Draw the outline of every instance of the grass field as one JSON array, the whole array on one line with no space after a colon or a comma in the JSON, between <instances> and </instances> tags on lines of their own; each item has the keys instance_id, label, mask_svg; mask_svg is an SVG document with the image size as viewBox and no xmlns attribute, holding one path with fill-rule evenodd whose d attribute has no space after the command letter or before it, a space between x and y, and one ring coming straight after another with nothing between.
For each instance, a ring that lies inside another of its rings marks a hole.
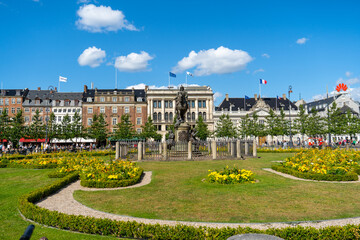
<instances>
[{"instance_id":1,"label":"grass field","mask_svg":"<svg viewBox=\"0 0 360 240\"><path fill-rule=\"evenodd\" d=\"M115 191L88 192L80 191L75 192L75 198L86 205L102 211L138 217L162 219L213 222L266 222L332 219L360 216L360 184L306 182L288 179L262 170L262 168L271 166L274 160L281 160L293 154L275 153L261 153L259 159L240 160L165 162L143 162L138 164L146 170L154 172L152 182L144 187ZM234 165L254 171L259 182L254 184L226 185L212 184L202 181L206 176L209 169L221 169L227 165L232 166Z\"/></svg>"},{"instance_id":2,"label":"grass field","mask_svg":"<svg viewBox=\"0 0 360 240\"><path fill-rule=\"evenodd\" d=\"M8 240L19 239L27 227L30 223L22 219L18 211L17 205L19 196L46 185L55 180L47 178L47 174L53 170L40 170L18 169L6 169L0 168L0 240ZM37 240L44 236L51 240L76 240L89 239L93 240L108 239L115 239L117 238L90 235L77 233L73 233L50 228L43 227L35 223L35 229L31 240Z\"/></svg>"}]
</instances>

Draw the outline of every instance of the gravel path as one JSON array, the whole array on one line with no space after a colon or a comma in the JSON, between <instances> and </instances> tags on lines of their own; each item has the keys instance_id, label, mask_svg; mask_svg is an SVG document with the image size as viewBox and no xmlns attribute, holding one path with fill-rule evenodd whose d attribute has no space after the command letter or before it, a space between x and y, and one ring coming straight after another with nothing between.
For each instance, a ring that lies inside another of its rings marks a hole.
<instances>
[{"instance_id":1,"label":"gravel path","mask_svg":"<svg viewBox=\"0 0 360 240\"><path fill-rule=\"evenodd\" d=\"M322 181L307 179L299 178L291 175L276 171L270 168L263 168L263 170L273 173L277 174L278 175L283 176L283 177L295 180L305 181L318 182L335 183L360 183L360 175L357 181Z\"/></svg>"},{"instance_id":2,"label":"gravel path","mask_svg":"<svg viewBox=\"0 0 360 240\"><path fill-rule=\"evenodd\" d=\"M99 218L106 218L121 221L134 221L142 223L151 224L169 225L174 226L179 224L197 227L201 226L214 227L212 228L230 227L234 228L239 227L250 227L256 229L264 230L270 228L280 228L300 226L306 227L309 226L319 228L330 226L343 226L349 224L360 224L360 217L344 219L319 221L296 222L262 223L215 223L199 222L177 221L151 219L139 218L133 217L102 212L85 206L78 202L72 197L75 190L92 191L105 191L139 187L149 184L151 181L152 172L145 172L145 175L140 183L128 187L109 189L103 189L85 188L80 185L80 181L74 182L53 195L36 204L39 206L51 210L68 214L88 216Z\"/></svg>"}]
</instances>

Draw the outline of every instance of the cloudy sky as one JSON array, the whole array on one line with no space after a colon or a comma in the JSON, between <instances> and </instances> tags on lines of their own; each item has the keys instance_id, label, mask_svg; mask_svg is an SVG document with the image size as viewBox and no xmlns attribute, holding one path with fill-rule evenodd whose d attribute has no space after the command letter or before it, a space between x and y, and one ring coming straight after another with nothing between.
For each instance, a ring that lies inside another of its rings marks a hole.
<instances>
[{"instance_id":1,"label":"cloudy sky","mask_svg":"<svg viewBox=\"0 0 360 240\"><path fill-rule=\"evenodd\" d=\"M59 75L67 77L69 82L61 84L61 91L82 91L84 83L88 85L92 82L99 88L115 88L115 75L117 77L118 88L149 85L153 87L163 87L168 85L169 70L178 76L171 79L171 84L176 85L185 83L186 72L191 72L194 76L188 78L188 84L209 85L216 94L217 104L227 92L232 97L252 96L259 91L259 78L266 79L268 84L262 86L262 95L275 97L287 92L290 84L293 89L292 99L299 99L300 94L306 100L324 96L327 85L331 93L338 83L347 83L355 99L360 100L360 24L360 1L257 1L208 1L194 0L164 1L68 0L64 1L42 0L0 0L0 80L5 88L38 88L47 89L50 85L57 86Z\"/></svg>"}]
</instances>

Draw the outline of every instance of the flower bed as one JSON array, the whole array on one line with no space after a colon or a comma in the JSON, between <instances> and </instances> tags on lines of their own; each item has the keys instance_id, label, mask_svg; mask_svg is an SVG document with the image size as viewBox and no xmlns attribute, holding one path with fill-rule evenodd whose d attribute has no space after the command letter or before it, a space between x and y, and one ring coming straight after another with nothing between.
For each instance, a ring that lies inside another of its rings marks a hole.
<instances>
[{"instance_id":1,"label":"flower bed","mask_svg":"<svg viewBox=\"0 0 360 240\"><path fill-rule=\"evenodd\" d=\"M360 152L351 150L339 150L325 149L321 150L315 149L301 151L292 157L287 158L286 161L278 165L271 166L274 170L286 173L299 177L317 180L338 181L353 181L358 180L358 175L360 172L359 160L360 162Z\"/></svg>"},{"instance_id":2,"label":"flower bed","mask_svg":"<svg viewBox=\"0 0 360 240\"><path fill-rule=\"evenodd\" d=\"M209 170L209 173L207 177L208 178L208 182L213 183L228 184L247 183L255 183L255 180L253 172L249 170L241 169L240 169L235 166L231 169L227 166L222 170L220 171L216 170L212 171L213 170Z\"/></svg>"},{"instance_id":3,"label":"flower bed","mask_svg":"<svg viewBox=\"0 0 360 240\"><path fill-rule=\"evenodd\" d=\"M298 153L302 151L306 151L308 149L298 148L279 148L275 149L267 148L259 148L258 147L257 152L262 153Z\"/></svg>"}]
</instances>

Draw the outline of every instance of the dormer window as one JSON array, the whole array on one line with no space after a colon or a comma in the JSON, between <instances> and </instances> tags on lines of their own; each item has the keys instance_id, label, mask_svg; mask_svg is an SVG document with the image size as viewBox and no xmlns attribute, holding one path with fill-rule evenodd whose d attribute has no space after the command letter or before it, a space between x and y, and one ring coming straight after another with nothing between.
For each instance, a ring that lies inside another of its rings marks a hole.
<instances>
[{"instance_id":1,"label":"dormer window","mask_svg":"<svg viewBox=\"0 0 360 240\"><path fill-rule=\"evenodd\" d=\"M88 97L87 100L87 102L92 102L92 98L90 97Z\"/></svg>"}]
</instances>

